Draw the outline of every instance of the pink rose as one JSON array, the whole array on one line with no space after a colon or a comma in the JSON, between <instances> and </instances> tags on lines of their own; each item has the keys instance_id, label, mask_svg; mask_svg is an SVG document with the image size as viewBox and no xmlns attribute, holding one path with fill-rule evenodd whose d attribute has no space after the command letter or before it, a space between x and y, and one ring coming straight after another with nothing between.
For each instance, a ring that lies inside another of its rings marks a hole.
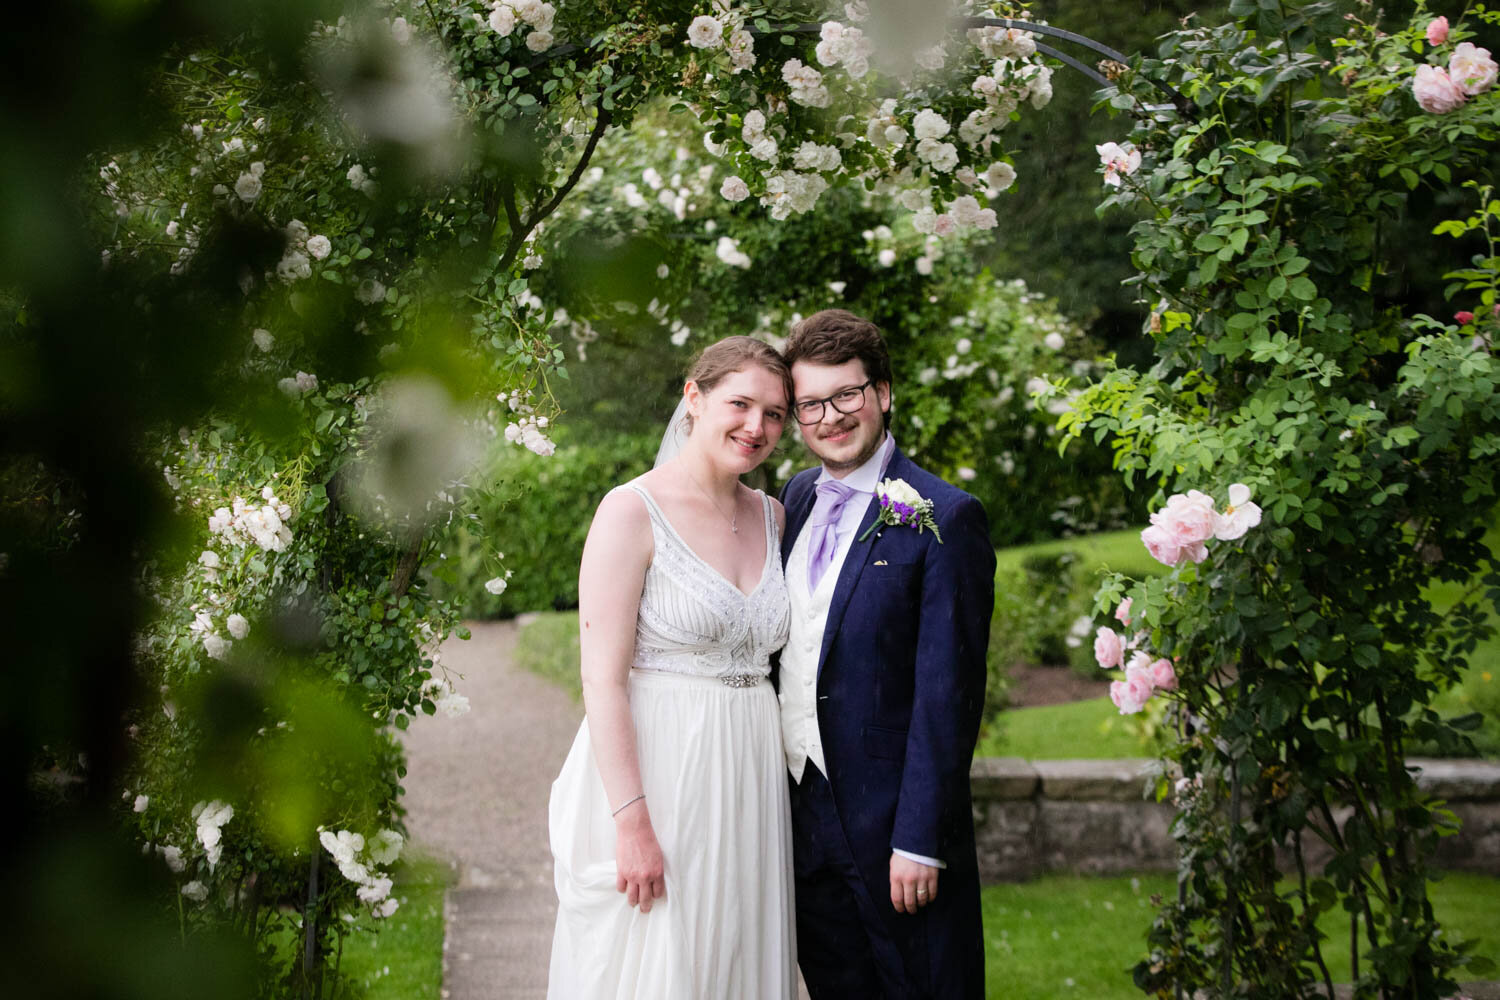
<instances>
[{"instance_id":1,"label":"pink rose","mask_svg":"<svg viewBox=\"0 0 1500 1000\"><path fill-rule=\"evenodd\" d=\"M1139 713L1152 694L1149 681L1139 677L1124 681L1112 682L1110 686L1110 697L1121 715Z\"/></svg>"},{"instance_id":2,"label":"pink rose","mask_svg":"<svg viewBox=\"0 0 1500 1000\"><path fill-rule=\"evenodd\" d=\"M1448 19L1444 16L1440 16L1428 23L1425 33L1426 38L1430 45L1437 46L1442 45L1447 39L1450 27Z\"/></svg>"},{"instance_id":3,"label":"pink rose","mask_svg":"<svg viewBox=\"0 0 1500 1000\"><path fill-rule=\"evenodd\" d=\"M1141 532L1141 540L1152 557L1167 566L1176 566L1181 560L1181 548L1172 539L1167 531L1160 524L1153 524Z\"/></svg>"},{"instance_id":4,"label":"pink rose","mask_svg":"<svg viewBox=\"0 0 1500 1000\"><path fill-rule=\"evenodd\" d=\"M1468 96L1476 96L1488 90L1495 82L1500 68L1487 49L1479 48L1468 42L1458 44L1450 58L1448 73L1452 85Z\"/></svg>"},{"instance_id":5,"label":"pink rose","mask_svg":"<svg viewBox=\"0 0 1500 1000\"><path fill-rule=\"evenodd\" d=\"M1123 646L1120 636L1111 629L1101 626L1097 631L1094 646L1094 654L1100 667L1106 669L1120 666L1123 661Z\"/></svg>"},{"instance_id":6,"label":"pink rose","mask_svg":"<svg viewBox=\"0 0 1500 1000\"><path fill-rule=\"evenodd\" d=\"M1454 314L1454 320L1461 325L1466 325L1471 324L1474 320L1474 313L1470 311L1459 311Z\"/></svg>"},{"instance_id":7,"label":"pink rose","mask_svg":"<svg viewBox=\"0 0 1500 1000\"><path fill-rule=\"evenodd\" d=\"M1171 691L1177 689L1177 679L1173 665L1167 658L1159 658L1149 665L1150 678L1154 687L1161 690Z\"/></svg>"},{"instance_id":8,"label":"pink rose","mask_svg":"<svg viewBox=\"0 0 1500 1000\"><path fill-rule=\"evenodd\" d=\"M1162 526L1179 547L1186 548L1205 541L1215 535L1216 515L1212 498L1198 490L1192 490L1185 494L1176 494L1169 498L1165 508L1151 516L1152 523Z\"/></svg>"},{"instance_id":9,"label":"pink rose","mask_svg":"<svg viewBox=\"0 0 1500 1000\"><path fill-rule=\"evenodd\" d=\"M1114 614L1115 619L1128 627L1130 623L1130 611L1132 603L1132 598L1127 597L1121 603Z\"/></svg>"},{"instance_id":10,"label":"pink rose","mask_svg":"<svg viewBox=\"0 0 1500 1000\"><path fill-rule=\"evenodd\" d=\"M1450 78L1447 72L1440 68L1428 65L1418 66L1413 83L1413 93L1419 105L1427 112L1437 114L1447 113L1461 106L1467 100L1464 90Z\"/></svg>"}]
</instances>

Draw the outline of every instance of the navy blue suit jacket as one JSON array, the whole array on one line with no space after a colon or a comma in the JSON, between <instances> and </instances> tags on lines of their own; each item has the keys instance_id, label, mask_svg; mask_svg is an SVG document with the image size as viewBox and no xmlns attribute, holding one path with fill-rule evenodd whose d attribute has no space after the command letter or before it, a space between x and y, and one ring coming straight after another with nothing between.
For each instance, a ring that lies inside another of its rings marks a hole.
<instances>
[{"instance_id":1,"label":"navy blue suit jacket","mask_svg":"<svg viewBox=\"0 0 1500 1000\"><path fill-rule=\"evenodd\" d=\"M986 676L986 653L993 605L995 558L983 508L975 498L918 467L897 448L885 477L903 480L933 504L942 544L928 531L881 525L862 542L857 539L876 518L879 505L872 500L840 571L823 638L816 689L819 730L833 796L852 851L873 898L889 906L889 862L893 848L942 860L947 866L939 894L973 894L972 904L957 907L978 922L978 887L969 775L981 717ZM818 468L794 476L781 493L788 519L782 548L784 561L813 509Z\"/></svg>"}]
</instances>

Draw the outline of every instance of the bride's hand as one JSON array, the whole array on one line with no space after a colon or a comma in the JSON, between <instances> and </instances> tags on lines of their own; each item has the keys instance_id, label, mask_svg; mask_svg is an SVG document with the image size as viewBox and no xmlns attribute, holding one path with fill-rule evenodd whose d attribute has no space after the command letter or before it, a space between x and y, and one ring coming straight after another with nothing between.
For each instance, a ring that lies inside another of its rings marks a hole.
<instances>
[{"instance_id":1,"label":"bride's hand","mask_svg":"<svg viewBox=\"0 0 1500 1000\"><path fill-rule=\"evenodd\" d=\"M633 907L639 905L641 912L649 912L655 899L665 899L664 859L652 827L644 801L626 808L617 818L617 890L626 894L628 902Z\"/></svg>"}]
</instances>

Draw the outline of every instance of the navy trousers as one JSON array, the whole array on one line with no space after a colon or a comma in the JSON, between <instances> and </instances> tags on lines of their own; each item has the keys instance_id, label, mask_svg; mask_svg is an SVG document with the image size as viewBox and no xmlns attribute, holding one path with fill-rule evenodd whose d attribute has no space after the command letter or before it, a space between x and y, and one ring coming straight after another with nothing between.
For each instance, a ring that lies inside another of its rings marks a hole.
<instances>
[{"instance_id":1,"label":"navy trousers","mask_svg":"<svg viewBox=\"0 0 1500 1000\"><path fill-rule=\"evenodd\" d=\"M912 1000L929 996L925 939L926 910L910 915L895 913L889 902L889 886L867 886L858 871L835 808L831 787L822 773L809 761L801 782L791 781L798 962L812 1000ZM892 934L892 921L898 922L902 933ZM878 901L872 894L877 890L884 894Z\"/></svg>"}]
</instances>

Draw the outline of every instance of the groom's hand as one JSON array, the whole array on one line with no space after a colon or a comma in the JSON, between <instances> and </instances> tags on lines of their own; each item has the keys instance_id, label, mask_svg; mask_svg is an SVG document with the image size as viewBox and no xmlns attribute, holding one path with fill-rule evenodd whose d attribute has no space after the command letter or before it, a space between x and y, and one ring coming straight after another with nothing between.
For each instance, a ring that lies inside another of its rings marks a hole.
<instances>
[{"instance_id":1,"label":"groom's hand","mask_svg":"<svg viewBox=\"0 0 1500 1000\"><path fill-rule=\"evenodd\" d=\"M910 859L894 852L890 861L890 886L892 906L900 913L914 914L922 907L936 899L939 869Z\"/></svg>"}]
</instances>

